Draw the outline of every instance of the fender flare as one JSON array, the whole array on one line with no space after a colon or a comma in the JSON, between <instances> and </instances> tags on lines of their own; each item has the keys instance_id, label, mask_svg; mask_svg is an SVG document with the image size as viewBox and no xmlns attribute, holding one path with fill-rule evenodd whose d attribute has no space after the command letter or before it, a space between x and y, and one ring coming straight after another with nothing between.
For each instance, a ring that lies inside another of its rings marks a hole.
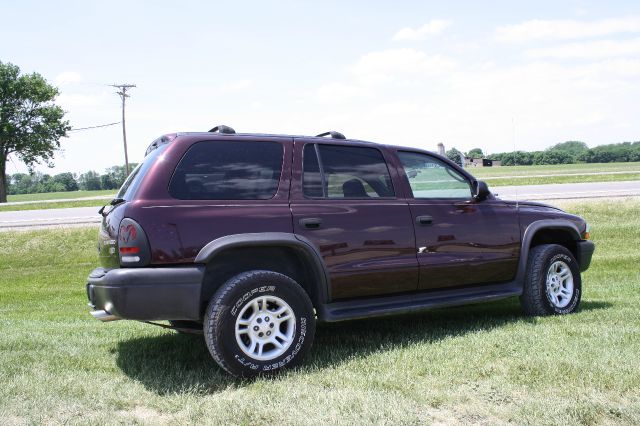
<instances>
[{"instance_id":1,"label":"fender flare","mask_svg":"<svg viewBox=\"0 0 640 426\"><path fill-rule=\"evenodd\" d=\"M530 223L526 228L522 240L520 258L517 277L519 282L524 283L524 281L530 248L533 238L537 232L543 229L557 229L569 231L572 235L574 240L577 241L581 239L579 230L576 224L566 219L544 219Z\"/></svg>"},{"instance_id":2,"label":"fender flare","mask_svg":"<svg viewBox=\"0 0 640 426\"><path fill-rule=\"evenodd\" d=\"M330 279L327 268L319 251L309 240L304 237L292 233L270 232L263 233L253 233L233 234L218 238L205 245L199 252L194 261L194 263L206 264L213 260L215 256L225 250L237 248L252 247L287 247L295 250L306 259L313 269L314 276L317 277L316 288L319 300L315 301L318 304L325 304L330 302Z\"/></svg>"}]
</instances>

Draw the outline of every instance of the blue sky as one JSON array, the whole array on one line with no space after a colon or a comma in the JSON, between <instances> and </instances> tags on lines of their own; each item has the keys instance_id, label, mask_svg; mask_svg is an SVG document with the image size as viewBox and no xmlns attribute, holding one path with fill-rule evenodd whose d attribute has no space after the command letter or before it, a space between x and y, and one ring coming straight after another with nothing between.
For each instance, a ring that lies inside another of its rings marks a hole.
<instances>
[{"instance_id":1,"label":"blue sky","mask_svg":"<svg viewBox=\"0 0 640 426\"><path fill-rule=\"evenodd\" d=\"M151 2L42 2L20 1L2 5L0 60L18 65L25 72L38 71L61 90L59 100L74 128L114 122L120 119L120 101L107 84L125 82L138 84L127 103L127 125L130 159L140 160L148 143L161 134L177 131L207 130L217 124L227 124L242 132L314 134L334 128L354 138L434 149L439 141L465 151L478 146L490 153L516 149L542 149L564 140L581 140L593 145L640 139L640 2L546 1L526 2L420 1L377 2L373 1ZM43 172L102 170L123 160L120 126L71 133L62 142L64 151L57 156L54 170L39 166ZM26 170L16 158L9 165L9 173Z\"/></svg>"}]
</instances>

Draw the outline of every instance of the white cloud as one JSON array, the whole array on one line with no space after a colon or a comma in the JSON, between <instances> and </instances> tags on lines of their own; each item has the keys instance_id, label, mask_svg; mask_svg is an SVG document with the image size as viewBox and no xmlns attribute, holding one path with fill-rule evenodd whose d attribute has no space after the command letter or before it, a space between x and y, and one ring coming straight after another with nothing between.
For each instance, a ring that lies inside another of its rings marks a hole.
<instances>
[{"instance_id":1,"label":"white cloud","mask_svg":"<svg viewBox=\"0 0 640 426\"><path fill-rule=\"evenodd\" d=\"M640 17L634 16L629 17L605 19L596 21L554 20L532 20L523 22L519 24L503 26L496 29L495 35L498 40L508 42L524 42L533 40L548 39L574 39L604 36L623 33L636 33L640 32Z\"/></svg>"},{"instance_id":2,"label":"white cloud","mask_svg":"<svg viewBox=\"0 0 640 426\"><path fill-rule=\"evenodd\" d=\"M69 109L79 108L86 107L93 107L102 105L106 104L109 99L103 94L77 94L63 93L58 96L57 100L64 108ZM116 97L113 96L115 102Z\"/></svg>"},{"instance_id":3,"label":"white cloud","mask_svg":"<svg viewBox=\"0 0 640 426\"><path fill-rule=\"evenodd\" d=\"M64 85L68 84L75 83L82 81L82 76L78 72L70 71L66 71L61 73L56 76L55 81L57 85Z\"/></svg>"},{"instance_id":4,"label":"white cloud","mask_svg":"<svg viewBox=\"0 0 640 426\"><path fill-rule=\"evenodd\" d=\"M366 88L360 86L340 83L330 83L324 85L317 89L316 94L316 99L322 103L347 102L356 99L371 97L371 91Z\"/></svg>"},{"instance_id":5,"label":"white cloud","mask_svg":"<svg viewBox=\"0 0 640 426\"><path fill-rule=\"evenodd\" d=\"M229 93L239 92L244 90L248 88L253 84L253 80L249 79L242 79L240 80L236 80L223 83L220 87L222 91Z\"/></svg>"},{"instance_id":6,"label":"white cloud","mask_svg":"<svg viewBox=\"0 0 640 426\"><path fill-rule=\"evenodd\" d=\"M397 32L392 39L395 41L416 41L425 40L427 37L439 34L451 25L451 21L445 20L439 20L432 20L417 28L404 27Z\"/></svg>"},{"instance_id":7,"label":"white cloud","mask_svg":"<svg viewBox=\"0 0 640 426\"><path fill-rule=\"evenodd\" d=\"M535 58L590 58L594 59L612 57L636 56L640 54L640 38L618 41L614 40L607 40L564 44L559 46L544 48L532 49L527 52L527 56Z\"/></svg>"},{"instance_id":8,"label":"white cloud","mask_svg":"<svg viewBox=\"0 0 640 426\"><path fill-rule=\"evenodd\" d=\"M391 49L368 53L361 57L350 69L351 73L360 81L365 84L375 84L398 80L412 76L418 76L428 74L436 74L451 71L455 66L455 62L449 58L443 55L429 55L419 50L408 48L401 49Z\"/></svg>"}]
</instances>

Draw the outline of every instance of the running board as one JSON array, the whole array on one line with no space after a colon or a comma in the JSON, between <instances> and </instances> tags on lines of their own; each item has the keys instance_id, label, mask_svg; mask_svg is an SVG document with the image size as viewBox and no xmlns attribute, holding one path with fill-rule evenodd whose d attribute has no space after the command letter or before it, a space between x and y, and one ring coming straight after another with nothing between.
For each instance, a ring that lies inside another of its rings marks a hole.
<instances>
[{"instance_id":1,"label":"running board","mask_svg":"<svg viewBox=\"0 0 640 426\"><path fill-rule=\"evenodd\" d=\"M369 298L365 299L335 302L320 306L318 318L323 321L331 322L388 315L408 313L425 310L491 301L520 295L523 287L515 281L503 284L480 286L469 288L450 290L443 290L406 294L398 296Z\"/></svg>"}]
</instances>

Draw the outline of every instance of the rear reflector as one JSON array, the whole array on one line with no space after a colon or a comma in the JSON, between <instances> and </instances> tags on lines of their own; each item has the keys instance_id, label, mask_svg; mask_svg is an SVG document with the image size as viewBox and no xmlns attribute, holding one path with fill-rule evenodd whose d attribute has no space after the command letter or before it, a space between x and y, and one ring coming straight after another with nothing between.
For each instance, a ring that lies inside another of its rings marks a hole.
<instances>
[{"instance_id":1,"label":"rear reflector","mask_svg":"<svg viewBox=\"0 0 640 426\"><path fill-rule=\"evenodd\" d=\"M140 257L138 256L122 256L121 259L122 262L131 263L139 262L140 261Z\"/></svg>"},{"instance_id":2,"label":"rear reflector","mask_svg":"<svg viewBox=\"0 0 640 426\"><path fill-rule=\"evenodd\" d=\"M120 247L119 250L121 254L135 254L140 252L140 248L138 247Z\"/></svg>"}]
</instances>

